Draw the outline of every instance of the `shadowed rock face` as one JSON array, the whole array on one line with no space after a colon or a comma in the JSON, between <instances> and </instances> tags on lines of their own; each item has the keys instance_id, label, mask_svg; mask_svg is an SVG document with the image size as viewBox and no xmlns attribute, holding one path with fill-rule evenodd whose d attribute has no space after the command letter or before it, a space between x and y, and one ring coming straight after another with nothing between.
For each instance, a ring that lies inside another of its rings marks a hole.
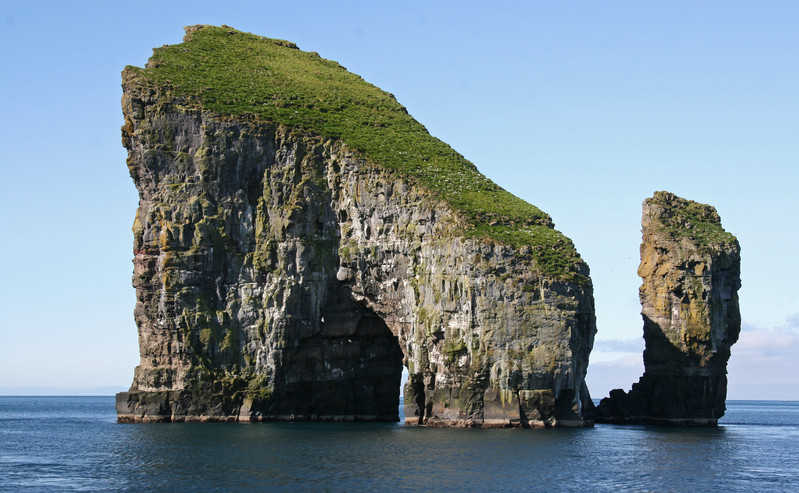
<instances>
[{"instance_id":1,"label":"shadowed rock face","mask_svg":"<svg viewBox=\"0 0 799 493\"><path fill-rule=\"evenodd\" d=\"M686 200L666 192L659 192L644 202L642 225L643 236L639 273L643 282L639 292L642 307L645 345L644 357L645 373L628 394L617 388L597 407L597 422L635 422L706 425L714 425L724 415L727 383L726 368L731 346L738 340L741 325L737 291L740 287L740 247L735 237L722 229L720 219L714 207Z\"/></svg>"},{"instance_id":2,"label":"shadowed rock face","mask_svg":"<svg viewBox=\"0 0 799 493\"><path fill-rule=\"evenodd\" d=\"M125 71L123 142L128 151L128 167L141 197L134 222L134 283L137 297L135 312L141 356L130 391L117 394L118 421L398 420L399 389L402 367L408 367L410 378L404 390L406 423L440 426L585 426L582 407L590 402L584 379L595 330L592 290L586 264L579 263L577 282L539 274L531 247L514 248L493 240L463 237L460 215L410 180L366 160L335 140L304 134L276 124L219 117L187 104L184 100Z\"/></svg>"}]
</instances>

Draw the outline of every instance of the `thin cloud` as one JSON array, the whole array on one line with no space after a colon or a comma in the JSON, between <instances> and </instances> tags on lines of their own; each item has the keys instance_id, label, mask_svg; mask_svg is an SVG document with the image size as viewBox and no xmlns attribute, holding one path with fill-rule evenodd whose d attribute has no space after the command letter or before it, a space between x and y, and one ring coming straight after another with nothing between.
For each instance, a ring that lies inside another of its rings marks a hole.
<instances>
[{"instance_id":1,"label":"thin cloud","mask_svg":"<svg viewBox=\"0 0 799 493\"><path fill-rule=\"evenodd\" d=\"M799 399L799 314L788 318L785 324L775 328L767 329L744 324L738 341L731 349L732 354L728 366L728 397L732 399L752 399L795 400Z\"/></svg>"},{"instance_id":2,"label":"thin cloud","mask_svg":"<svg viewBox=\"0 0 799 493\"><path fill-rule=\"evenodd\" d=\"M609 395L610 390L618 388L625 390L629 390L633 383L637 382L640 377L643 373L643 364L641 354L639 353L634 355L629 355L612 361L592 362L589 365L586 380L592 398L600 399Z\"/></svg>"},{"instance_id":3,"label":"thin cloud","mask_svg":"<svg viewBox=\"0 0 799 493\"><path fill-rule=\"evenodd\" d=\"M640 355L644 348L644 342L642 338L631 338L629 339L619 339L595 340L593 350L599 352L609 352L638 353Z\"/></svg>"}]
</instances>

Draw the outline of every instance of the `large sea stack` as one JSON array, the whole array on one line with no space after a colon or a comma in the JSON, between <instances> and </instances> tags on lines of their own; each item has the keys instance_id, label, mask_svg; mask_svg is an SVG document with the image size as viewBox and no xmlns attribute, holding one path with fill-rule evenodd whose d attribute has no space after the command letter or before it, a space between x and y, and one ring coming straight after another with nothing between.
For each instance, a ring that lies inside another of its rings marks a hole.
<instances>
[{"instance_id":1,"label":"large sea stack","mask_svg":"<svg viewBox=\"0 0 799 493\"><path fill-rule=\"evenodd\" d=\"M644 374L628 394L619 389L611 391L609 398L603 399L597 409L597 421L616 423L645 423L699 425L714 425L724 415L727 383L726 368L731 346L738 340L741 323L737 292L740 287L740 247L735 237L722 229L720 217L713 207L684 199L667 192L657 192L643 204L641 260L638 272L643 282L639 290L644 324Z\"/></svg>"},{"instance_id":2,"label":"large sea stack","mask_svg":"<svg viewBox=\"0 0 799 493\"><path fill-rule=\"evenodd\" d=\"M591 406L584 378L595 331L592 287L588 269L569 239L555 229L549 216L486 179L471 163L429 133L391 96L315 53L303 52L291 43L243 33L227 27L196 26L188 29L182 44L157 48L145 68L127 67L123 73L123 143L128 152L128 166L141 198L134 222L134 281L141 361L129 391L117 395L118 421L397 420L402 366L410 373L404 392L406 422L439 426L584 426L583 406Z\"/></svg>"}]
</instances>

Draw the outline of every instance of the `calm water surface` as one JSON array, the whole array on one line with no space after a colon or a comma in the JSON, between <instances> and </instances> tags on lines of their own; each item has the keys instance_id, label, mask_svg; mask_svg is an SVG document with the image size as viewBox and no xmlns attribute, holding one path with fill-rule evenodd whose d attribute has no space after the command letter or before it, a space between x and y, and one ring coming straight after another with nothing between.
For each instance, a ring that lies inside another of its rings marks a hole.
<instances>
[{"instance_id":1,"label":"calm water surface","mask_svg":"<svg viewBox=\"0 0 799 493\"><path fill-rule=\"evenodd\" d=\"M599 425L586 429L524 430L479 430L414 428L391 424L237 423L117 425L113 397L0 397L0 491L438 491L775 491L799 491L799 402L730 401L723 423L715 429Z\"/></svg>"}]
</instances>

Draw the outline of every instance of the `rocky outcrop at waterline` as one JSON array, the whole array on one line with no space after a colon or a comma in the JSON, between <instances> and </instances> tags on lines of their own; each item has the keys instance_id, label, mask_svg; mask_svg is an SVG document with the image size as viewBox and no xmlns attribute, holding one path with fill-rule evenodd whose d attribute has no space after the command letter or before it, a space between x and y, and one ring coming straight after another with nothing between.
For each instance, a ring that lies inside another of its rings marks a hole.
<instances>
[{"instance_id":1,"label":"rocky outcrop at waterline","mask_svg":"<svg viewBox=\"0 0 799 493\"><path fill-rule=\"evenodd\" d=\"M714 425L724 415L727 383L726 368L731 346L738 340L741 323L737 292L740 287L740 247L735 237L723 230L719 216L713 207L683 199L667 192L658 192L644 202L642 225L643 236L639 274L643 281L639 291L644 322L644 374L628 393L620 389L613 390L608 398L603 399L597 409L597 422Z\"/></svg>"},{"instance_id":2,"label":"rocky outcrop at waterline","mask_svg":"<svg viewBox=\"0 0 799 493\"><path fill-rule=\"evenodd\" d=\"M406 367L410 377L403 390L407 423L435 426L583 426L590 401L584 378L596 328L589 271L569 240L555 230L549 216L504 191L477 172L473 165L429 134L390 96L337 65L284 41L266 39L223 27L189 27L183 44L158 48L146 68L127 67L123 74L123 143L128 151L128 167L141 198L134 222L134 283L141 359L130 390L116 395L120 422L185 421L335 420L397 421L401 370Z\"/></svg>"}]
</instances>

